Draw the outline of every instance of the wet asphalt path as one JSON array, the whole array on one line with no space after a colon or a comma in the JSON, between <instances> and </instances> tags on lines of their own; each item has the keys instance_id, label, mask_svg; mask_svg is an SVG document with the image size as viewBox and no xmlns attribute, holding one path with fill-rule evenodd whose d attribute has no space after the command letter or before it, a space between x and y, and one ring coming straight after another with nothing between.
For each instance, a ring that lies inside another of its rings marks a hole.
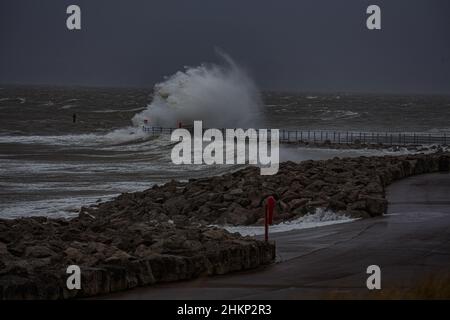
<instances>
[{"instance_id":1,"label":"wet asphalt path","mask_svg":"<svg viewBox=\"0 0 450 320\"><path fill-rule=\"evenodd\" d=\"M108 299L308 299L312 298L365 297L369 292L366 287L366 267L374 264L380 266L382 290L395 289L409 287L432 275L450 271L450 174L437 173L412 177L395 183L388 188L389 209L387 216L312 229L307 229L271 235L276 242L279 262L263 269L212 277L202 278L190 281L162 284L109 295Z\"/></svg>"}]
</instances>

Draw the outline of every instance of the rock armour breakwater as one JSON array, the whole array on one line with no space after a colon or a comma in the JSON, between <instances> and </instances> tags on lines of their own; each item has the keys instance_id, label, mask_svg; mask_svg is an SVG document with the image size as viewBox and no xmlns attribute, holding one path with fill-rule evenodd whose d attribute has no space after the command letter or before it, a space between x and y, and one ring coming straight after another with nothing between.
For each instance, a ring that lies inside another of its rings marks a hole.
<instances>
[{"instance_id":1,"label":"rock armour breakwater","mask_svg":"<svg viewBox=\"0 0 450 320\"><path fill-rule=\"evenodd\" d=\"M277 199L275 223L290 220L320 208L328 209L340 213L363 218L382 215L386 211L387 204L384 194L385 187L396 180L418 174L450 170L450 157L448 153L391 157L366 157L283 163L278 174L274 176L260 176L258 168L250 167L226 175L182 182L175 181L140 192L123 194L112 201L81 209L78 217L71 220L34 217L11 220L0 220L0 299L58 299L98 295L161 282L181 280L248 269L271 263L275 257L275 245L235 234L207 225L214 224L257 225L262 223L264 199L269 195L274 195ZM82 290L66 290L66 267L72 264L80 265L82 272Z\"/></svg>"},{"instance_id":2,"label":"rock armour breakwater","mask_svg":"<svg viewBox=\"0 0 450 320\"><path fill-rule=\"evenodd\" d=\"M289 220L311 212L318 208L328 209L355 217L369 217L383 215L387 205L384 193L385 187L395 181L409 176L440 171L448 171L450 157L448 153L436 153L400 156L341 158L319 161L305 161L300 163L288 162L282 163L278 174L273 176L261 176L257 168L249 167L230 174L182 182L172 181L162 186L157 186L142 192L123 194L113 201L103 203L95 207L81 209L81 214L112 217L125 213L138 219L144 216L153 221L166 221L170 219L179 224L201 223L202 224L259 225L263 224L263 203L267 196L273 195L277 200L275 223Z\"/></svg>"}]
</instances>

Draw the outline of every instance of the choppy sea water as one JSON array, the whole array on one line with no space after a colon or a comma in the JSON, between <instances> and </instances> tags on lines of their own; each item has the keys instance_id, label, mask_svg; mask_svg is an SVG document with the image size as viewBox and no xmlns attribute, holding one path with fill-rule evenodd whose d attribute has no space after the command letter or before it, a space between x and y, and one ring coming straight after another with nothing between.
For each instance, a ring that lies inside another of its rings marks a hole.
<instances>
[{"instance_id":1,"label":"choppy sea water","mask_svg":"<svg viewBox=\"0 0 450 320\"><path fill-rule=\"evenodd\" d=\"M213 175L235 170L236 166L176 166L171 163L170 154L172 145L168 137L147 136L138 128L131 127L131 118L137 113L145 109L151 98L152 90L138 89L64 88L32 87L2 87L0 91L0 217L15 217L35 215L60 216L73 216L82 205L89 205L124 192L143 190L157 183L163 183L171 179L183 180ZM450 97L426 96L328 95L270 93L264 93L261 111L266 128L323 129L377 131L404 131L439 132L450 130ZM281 160L324 159L339 156L376 155L380 151L372 150L341 150L307 149L292 146L281 148ZM71 123L74 112L77 117L76 123Z\"/></svg>"}]
</instances>

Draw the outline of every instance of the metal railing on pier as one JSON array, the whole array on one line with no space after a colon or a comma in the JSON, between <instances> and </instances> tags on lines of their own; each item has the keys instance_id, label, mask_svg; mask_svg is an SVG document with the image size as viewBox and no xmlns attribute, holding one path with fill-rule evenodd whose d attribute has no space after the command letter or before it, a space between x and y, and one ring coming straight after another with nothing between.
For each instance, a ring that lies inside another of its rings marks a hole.
<instances>
[{"instance_id":1,"label":"metal railing on pier","mask_svg":"<svg viewBox=\"0 0 450 320\"><path fill-rule=\"evenodd\" d=\"M412 132L377 132L343 131L317 130L297 130L279 129L280 143L318 143L341 144L368 144L391 145L428 145L432 144L447 145L450 141L450 132L434 133ZM152 134L171 134L176 128L155 127L143 126L143 131ZM224 134L226 129L220 129ZM203 132L208 129L204 128Z\"/></svg>"}]
</instances>

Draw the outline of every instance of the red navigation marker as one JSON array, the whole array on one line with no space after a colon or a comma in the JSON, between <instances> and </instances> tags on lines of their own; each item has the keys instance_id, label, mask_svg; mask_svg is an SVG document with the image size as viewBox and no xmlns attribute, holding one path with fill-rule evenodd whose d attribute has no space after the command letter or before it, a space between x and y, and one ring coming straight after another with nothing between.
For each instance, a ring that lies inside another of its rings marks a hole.
<instances>
[{"instance_id":1,"label":"red navigation marker","mask_svg":"<svg viewBox=\"0 0 450 320\"><path fill-rule=\"evenodd\" d=\"M268 241L268 226L272 224L273 222L273 215L276 202L273 196L269 196L266 200L265 207L265 241Z\"/></svg>"}]
</instances>

